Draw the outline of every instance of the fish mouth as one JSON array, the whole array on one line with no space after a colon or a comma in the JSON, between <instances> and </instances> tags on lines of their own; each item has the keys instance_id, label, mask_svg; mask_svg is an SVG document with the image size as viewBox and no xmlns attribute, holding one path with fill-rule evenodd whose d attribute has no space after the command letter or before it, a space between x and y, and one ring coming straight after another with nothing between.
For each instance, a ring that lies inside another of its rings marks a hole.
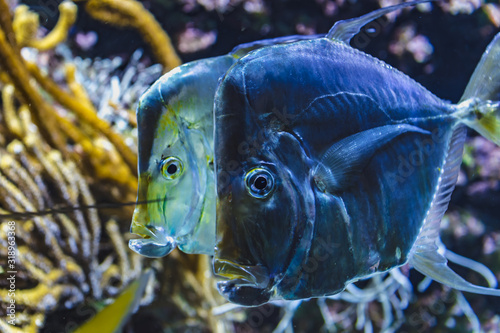
<instances>
[{"instance_id":1,"label":"fish mouth","mask_svg":"<svg viewBox=\"0 0 500 333\"><path fill-rule=\"evenodd\" d=\"M272 294L271 290L272 280L269 275L268 269L263 266L247 266L239 265L228 260L218 259L214 259L214 270L215 274L228 279L227 281L221 281L217 283L217 287L221 295L231 302L246 306L257 306L269 301Z\"/></svg>"},{"instance_id":2,"label":"fish mouth","mask_svg":"<svg viewBox=\"0 0 500 333\"><path fill-rule=\"evenodd\" d=\"M131 232L143 238L131 239L129 242L129 248L133 251L144 256L154 258L162 257L168 255L171 251L177 247L177 243L175 239L167 235L163 228L151 226L146 226L135 221L133 221L131 227Z\"/></svg>"}]
</instances>

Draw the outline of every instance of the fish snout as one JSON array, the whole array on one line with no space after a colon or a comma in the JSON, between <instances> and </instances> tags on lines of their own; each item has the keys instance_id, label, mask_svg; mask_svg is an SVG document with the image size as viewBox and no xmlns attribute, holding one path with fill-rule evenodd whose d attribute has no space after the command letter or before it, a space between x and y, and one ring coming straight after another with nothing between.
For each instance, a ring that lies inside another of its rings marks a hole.
<instances>
[{"instance_id":1,"label":"fish snout","mask_svg":"<svg viewBox=\"0 0 500 333\"><path fill-rule=\"evenodd\" d=\"M168 255L171 251L177 247L176 243L172 238L168 237L170 239L166 239L164 243L158 243L151 239L135 239L129 240L129 248L135 252L141 255L148 257L155 258L162 257Z\"/></svg>"},{"instance_id":2,"label":"fish snout","mask_svg":"<svg viewBox=\"0 0 500 333\"><path fill-rule=\"evenodd\" d=\"M161 257L168 255L171 251L177 247L177 243L175 239L169 236L163 228L156 226L147 226L137 222L134 218L131 227L131 232L143 238L131 239L129 242L129 248L135 252L141 255L154 258Z\"/></svg>"},{"instance_id":3,"label":"fish snout","mask_svg":"<svg viewBox=\"0 0 500 333\"><path fill-rule=\"evenodd\" d=\"M231 302L246 306L256 306L268 302L272 295L271 286L272 288L272 280L269 275L268 269L261 265L251 266L247 266L239 265L228 260L218 259L214 259L214 268L215 274L230 280L218 282L217 287L221 295Z\"/></svg>"},{"instance_id":4,"label":"fish snout","mask_svg":"<svg viewBox=\"0 0 500 333\"><path fill-rule=\"evenodd\" d=\"M235 280L231 281L226 281L218 282L217 286L219 293L229 301L240 305L247 306L258 306L262 304L266 303L270 300L271 296L271 291L266 288L259 288L248 286L244 284L239 284L241 280Z\"/></svg>"}]
</instances>

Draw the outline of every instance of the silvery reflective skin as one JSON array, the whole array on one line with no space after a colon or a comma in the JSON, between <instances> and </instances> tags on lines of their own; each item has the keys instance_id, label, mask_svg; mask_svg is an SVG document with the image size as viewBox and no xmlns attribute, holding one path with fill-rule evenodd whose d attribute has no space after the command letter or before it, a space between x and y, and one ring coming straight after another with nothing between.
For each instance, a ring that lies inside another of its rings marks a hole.
<instances>
[{"instance_id":1,"label":"silvery reflective skin","mask_svg":"<svg viewBox=\"0 0 500 333\"><path fill-rule=\"evenodd\" d=\"M317 36L289 36L259 41L240 45L227 55L191 62L178 67L161 77L141 98L137 112L139 161L138 165L139 181L137 202L132 221L131 232L142 237L129 241L129 247L139 254L150 257L158 257L165 256L177 247L186 253L213 254L215 241L215 195L213 163L213 104L215 91L220 78L239 58L255 49L275 44L313 38Z\"/></svg>"},{"instance_id":2,"label":"silvery reflective skin","mask_svg":"<svg viewBox=\"0 0 500 333\"><path fill-rule=\"evenodd\" d=\"M219 283L219 291L230 301L244 305L258 305L274 299L299 299L337 294L348 284L409 262L416 269L435 280L461 290L500 296L500 290L472 285L448 268L446 259L436 251L440 221L446 209L457 178L465 137L465 124L500 145L499 97L500 87L500 33L491 43L478 66L459 104L453 105L440 99L409 77L379 60L349 46L349 41L366 23L379 16L412 3L381 9L357 19L338 22L326 37L260 49L245 56L229 69L215 93L215 159L217 182L217 237L214 265L215 272L226 280Z\"/></svg>"}]
</instances>

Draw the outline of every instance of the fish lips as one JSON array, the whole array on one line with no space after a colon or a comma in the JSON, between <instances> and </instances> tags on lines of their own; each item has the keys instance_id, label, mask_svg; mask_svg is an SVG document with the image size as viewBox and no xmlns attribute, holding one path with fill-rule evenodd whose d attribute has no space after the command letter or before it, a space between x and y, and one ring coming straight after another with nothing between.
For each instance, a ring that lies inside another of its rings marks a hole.
<instances>
[{"instance_id":1,"label":"fish lips","mask_svg":"<svg viewBox=\"0 0 500 333\"><path fill-rule=\"evenodd\" d=\"M167 237L163 243L156 242L155 240L146 238L140 239L133 239L129 241L129 248L135 252L141 255L152 258L157 258L162 257L168 255L171 251L177 247L177 243L171 237Z\"/></svg>"},{"instance_id":2,"label":"fish lips","mask_svg":"<svg viewBox=\"0 0 500 333\"><path fill-rule=\"evenodd\" d=\"M273 293L272 291L273 281L269 276L268 268L260 265L252 266L247 266L239 265L228 260L218 259L214 259L214 268L215 274L231 280L221 281L217 283L217 287L221 295L231 302L246 306L257 306L269 301Z\"/></svg>"},{"instance_id":3,"label":"fish lips","mask_svg":"<svg viewBox=\"0 0 500 333\"><path fill-rule=\"evenodd\" d=\"M277 267L269 267L261 257L260 254L254 253L255 249L252 245L245 241L252 236L244 232L244 228L239 230L238 236L234 235L235 231L231 228L221 228L221 224L226 227L232 223L222 223L219 219L218 232L218 237L213 264L214 273L224 280L218 282L217 286L219 293L229 301L238 304L245 306L257 306L267 302L275 295L274 288L277 276L273 275L271 271ZM220 205L218 219L228 218L229 213L224 214L220 212ZM248 257L252 258L250 261Z\"/></svg>"},{"instance_id":4,"label":"fish lips","mask_svg":"<svg viewBox=\"0 0 500 333\"><path fill-rule=\"evenodd\" d=\"M156 258L168 255L171 251L177 247L177 243L175 239L169 236L163 228L159 227L149 226L139 223L134 219L132 222L131 233L141 236L143 238L131 239L129 242L129 248L139 254L147 257Z\"/></svg>"}]
</instances>

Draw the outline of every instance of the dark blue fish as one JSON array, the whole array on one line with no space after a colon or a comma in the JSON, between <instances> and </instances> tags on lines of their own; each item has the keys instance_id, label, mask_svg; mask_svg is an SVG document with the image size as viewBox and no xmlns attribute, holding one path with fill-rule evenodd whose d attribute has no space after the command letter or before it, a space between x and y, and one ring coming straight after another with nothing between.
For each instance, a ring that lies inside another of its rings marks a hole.
<instances>
[{"instance_id":1,"label":"dark blue fish","mask_svg":"<svg viewBox=\"0 0 500 333\"><path fill-rule=\"evenodd\" d=\"M217 239L214 263L215 273L228 279L219 283L219 290L230 301L245 305L257 305L273 299L299 299L337 294L348 284L409 262L417 270L437 281L463 291L500 296L500 290L472 285L448 268L446 259L437 251L440 221L445 212L458 175L465 137L465 124L500 145L500 34L496 36L484 54L459 104L454 105L440 99L409 77L381 61L349 46L350 39L368 22L390 11L414 4L415 2L381 9L356 19L338 22L324 38L268 47L254 51L241 59L227 72L216 93L214 142L217 182Z\"/></svg>"},{"instance_id":2,"label":"dark blue fish","mask_svg":"<svg viewBox=\"0 0 500 333\"><path fill-rule=\"evenodd\" d=\"M137 112L139 159L138 163L139 181L137 203L132 222L131 232L143 237L129 241L129 247L137 253L150 257L160 257L168 254L177 246L185 253L213 254L215 243L215 194L213 164L213 107L214 97L219 78L242 56L255 49L275 44L313 38L319 36L289 36L259 41L240 45L227 55L195 61L178 67L161 77L141 98Z\"/></svg>"}]
</instances>

